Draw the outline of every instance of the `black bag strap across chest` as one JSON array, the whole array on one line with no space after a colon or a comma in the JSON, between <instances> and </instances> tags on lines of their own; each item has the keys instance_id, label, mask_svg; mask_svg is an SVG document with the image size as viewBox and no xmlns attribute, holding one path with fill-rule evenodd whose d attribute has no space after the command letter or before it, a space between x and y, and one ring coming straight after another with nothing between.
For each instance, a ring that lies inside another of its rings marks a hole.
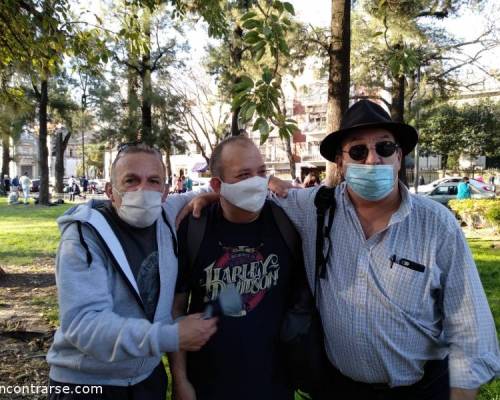
<instances>
[{"instance_id":1,"label":"black bag strap across chest","mask_svg":"<svg viewBox=\"0 0 500 400\"><path fill-rule=\"evenodd\" d=\"M316 208L317 223L316 240L315 286L315 293L317 286L318 278L325 278L326 274L326 263L330 253L332 245L330 239L330 232L333 222L336 207L335 194L335 188L330 188L323 185L318 191L315 197L314 201ZM325 237L328 241L329 245L326 257L323 250ZM327 211L329 215L327 227L324 226L325 218Z\"/></svg>"}]
</instances>

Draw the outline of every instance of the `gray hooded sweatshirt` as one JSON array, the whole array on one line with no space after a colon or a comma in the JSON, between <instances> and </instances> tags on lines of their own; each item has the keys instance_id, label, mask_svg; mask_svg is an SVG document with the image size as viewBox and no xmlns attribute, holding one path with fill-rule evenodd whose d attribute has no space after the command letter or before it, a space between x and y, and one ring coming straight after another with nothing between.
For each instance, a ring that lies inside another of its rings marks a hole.
<instances>
[{"instance_id":1,"label":"gray hooded sweatshirt","mask_svg":"<svg viewBox=\"0 0 500 400\"><path fill-rule=\"evenodd\" d=\"M148 320L140 302L140 295L132 272L119 242L103 216L93 208L91 203L74 208L57 220L61 233L61 239L56 258L56 277L58 292L60 326L56 331L53 343L46 358L50 366L50 379L65 383L124 386L133 385L147 378L160 361L163 353L178 351L178 324L173 322L171 312L177 275L177 258L174 252L175 218L179 211L195 194L191 193L183 195L170 196L163 208L166 217L173 230L172 234L162 217L156 222L159 259L160 292L153 324ZM113 249L111 257L109 249Z\"/></svg>"}]
</instances>

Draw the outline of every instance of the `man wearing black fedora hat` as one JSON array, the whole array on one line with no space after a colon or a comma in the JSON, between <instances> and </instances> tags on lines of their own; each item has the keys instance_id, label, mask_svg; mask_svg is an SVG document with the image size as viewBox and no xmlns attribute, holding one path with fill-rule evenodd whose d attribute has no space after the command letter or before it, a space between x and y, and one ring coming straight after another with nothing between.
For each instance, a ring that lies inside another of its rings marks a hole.
<instances>
[{"instance_id":1,"label":"man wearing black fedora hat","mask_svg":"<svg viewBox=\"0 0 500 400\"><path fill-rule=\"evenodd\" d=\"M314 397L321 399L365 398L374 399L474 399L480 385L500 375L500 352L494 323L478 273L465 239L452 213L438 203L410 193L397 178L403 156L411 152L418 140L417 131L409 125L393 122L381 105L363 99L351 106L341 120L341 128L324 138L320 148L322 156L336 164L342 181L335 189L335 212L332 226L326 238L326 277L321 278L317 300L324 328L326 351L331 364L323 391ZM309 282L313 287L314 277L317 222L314 201L318 188L289 190L286 198L274 197L297 227L301 235ZM279 185L279 180L273 179L270 184Z\"/></svg>"},{"instance_id":2,"label":"man wearing black fedora hat","mask_svg":"<svg viewBox=\"0 0 500 400\"><path fill-rule=\"evenodd\" d=\"M334 217L330 230L325 230L326 275L320 279L316 300L321 316L325 338L325 348L330 362L321 393L314 394L314 400L351 398L414 400L474 399L481 385L500 375L500 352L494 323L476 267L464 236L452 213L440 204L421 196L411 194L397 178L403 156L411 152L418 140L417 131L409 125L393 122L387 112L375 102L363 100L351 105L341 121L341 128L324 139L319 150L324 158L337 164L342 182L334 189L335 197ZM302 238L303 252L310 286L315 287L317 215L315 201L319 188L295 189L275 177L268 182L271 188L286 197L273 197L293 222ZM191 205L197 216L206 199ZM324 224L329 225L330 217L327 213Z\"/></svg>"}]
</instances>

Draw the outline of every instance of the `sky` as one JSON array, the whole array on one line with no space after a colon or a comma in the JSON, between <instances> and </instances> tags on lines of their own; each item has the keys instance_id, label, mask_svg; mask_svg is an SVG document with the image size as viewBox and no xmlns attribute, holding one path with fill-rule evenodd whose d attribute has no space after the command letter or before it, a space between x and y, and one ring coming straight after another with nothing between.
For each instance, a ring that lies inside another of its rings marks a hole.
<instances>
[{"instance_id":1,"label":"sky","mask_svg":"<svg viewBox=\"0 0 500 400\"><path fill-rule=\"evenodd\" d=\"M448 17L441 21L432 20L433 24L444 28L453 34L457 39L472 40L482 33L487 26L493 22L500 21L500 2L493 0L485 0L484 9L479 13L470 8L462 8L459 16ZM295 5L296 17L303 22L317 26L329 27L331 15L331 0L286 0ZM205 57L205 49L209 41L207 36L205 24L201 22L196 25L195 29L186 31L186 36L191 48L187 56L187 63L192 69L202 71L201 64ZM482 55L481 64L487 69L495 69L500 72L500 45L494 49ZM73 0L76 7L89 10L93 13L101 14L100 10L103 0ZM476 68L463 68L461 78L466 79L476 79L478 75L485 75ZM489 79L487 85L489 89L500 89L500 84L499 80ZM478 47L468 46L467 53L474 54ZM500 42L500 31L497 24L496 37ZM307 81L311 80L308 76Z\"/></svg>"},{"instance_id":2,"label":"sky","mask_svg":"<svg viewBox=\"0 0 500 400\"><path fill-rule=\"evenodd\" d=\"M485 28L495 22L497 23L496 30L496 38L500 43L500 24L496 21L500 21L500 2L493 0L485 0L484 9L479 12L471 8L463 7L460 11L459 15L446 18L441 21L437 21L434 18L432 22L435 26L444 28L457 38L467 41L477 38L480 34L484 32ZM319 26L328 27L330 23L331 11L331 0L286 0L294 5L296 15L299 20ZM500 72L500 45L483 55L481 59L481 64L490 69L493 68ZM483 73L476 69L464 68L462 76L465 80L472 76L475 78ZM492 88L500 89L500 82L489 78L487 84L488 88ZM466 52L472 55L478 50L478 46L468 46Z\"/></svg>"}]
</instances>

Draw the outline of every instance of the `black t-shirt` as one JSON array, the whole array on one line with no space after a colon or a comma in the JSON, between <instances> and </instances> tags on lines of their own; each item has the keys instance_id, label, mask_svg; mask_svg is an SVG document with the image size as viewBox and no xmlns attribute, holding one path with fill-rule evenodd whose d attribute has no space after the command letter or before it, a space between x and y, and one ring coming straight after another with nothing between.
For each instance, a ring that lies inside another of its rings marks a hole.
<instances>
[{"instance_id":1,"label":"black t-shirt","mask_svg":"<svg viewBox=\"0 0 500 400\"><path fill-rule=\"evenodd\" d=\"M112 206L109 201L97 206L96 209L103 214L120 242L125 253L126 257L137 283L147 318L151 321L153 321L158 301L160 287L159 266L158 250L156 234L156 223L146 228L137 228L130 225L121 220Z\"/></svg>"},{"instance_id":2,"label":"black t-shirt","mask_svg":"<svg viewBox=\"0 0 500 400\"><path fill-rule=\"evenodd\" d=\"M267 202L257 221L245 224L231 223L224 218L219 205L215 204L206 209L207 221L204 237L191 271L188 256L187 218L181 223L178 234L180 247L177 292L191 292L190 313L202 312L208 302L215 299L226 284L233 283L242 295L244 310L240 316L220 316L217 332L199 352L188 353L187 365L188 375L196 390L198 400L218 399L237 400L289 400L293 399L293 392L287 383L284 367L279 351L278 340L280 327L287 306L292 268L292 257L274 221L270 206Z\"/></svg>"}]
</instances>

